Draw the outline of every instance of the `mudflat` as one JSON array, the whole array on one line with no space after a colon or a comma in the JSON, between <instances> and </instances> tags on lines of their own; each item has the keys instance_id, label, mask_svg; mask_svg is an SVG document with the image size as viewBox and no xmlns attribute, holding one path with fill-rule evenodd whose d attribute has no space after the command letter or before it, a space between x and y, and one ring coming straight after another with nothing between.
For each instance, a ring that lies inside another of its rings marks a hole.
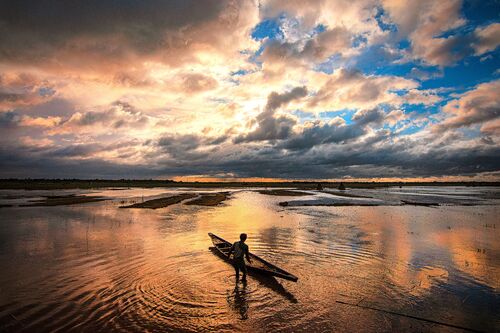
<instances>
[{"instance_id":1,"label":"mudflat","mask_svg":"<svg viewBox=\"0 0 500 333\"><path fill-rule=\"evenodd\" d=\"M51 196L47 196L42 199L37 200L33 200L29 203L20 205L22 207L50 206L72 205L79 204L103 201L108 199L100 196L91 196L77 195L69 194L71 195Z\"/></svg>"},{"instance_id":2,"label":"mudflat","mask_svg":"<svg viewBox=\"0 0 500 333\"><path fill-rule=\"evenodd\" d=\"M198 195L194 193L184 193L167 197L149 200L139 203L135 203L131 205L121 206L118 208L137 208L154 209L163 208L175 204L179 203L185 200L193 198Z\"/></svg>"},{"instance_id":3,"label":"mudflat","mask_svg":"<svg viewBox=\"0 0 500 333\"><path fill-rule=\"evenodd\" d=\"M221 192L219 193L213 193L201 194L201 196L193 200L183 203L186 205L213 206L215 206L224 201L229 197L229 193L227 192Z\"/></svg>"},{"instance_id":4,"label":"mudflat","mask_svg":"<svg viewBox=\"0 0 500 333\"><path fill-rule=\"evenodd\" d=\"M257 192L261 194L279 196L302 196L311 195L310 193L299 191L280 189L275 189L271 190L258 190Z\"/></svg>"}]
</instances>

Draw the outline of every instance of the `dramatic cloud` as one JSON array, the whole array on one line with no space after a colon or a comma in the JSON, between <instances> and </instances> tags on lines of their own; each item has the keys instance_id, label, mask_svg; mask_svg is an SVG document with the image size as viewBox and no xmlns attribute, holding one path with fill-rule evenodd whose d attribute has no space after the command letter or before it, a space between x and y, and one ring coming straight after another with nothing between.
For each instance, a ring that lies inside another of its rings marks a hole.
<instances>
[{"instance_id":1,"label":"dramatic cloud","mask_svg":"<svg viewBox=\"0 0 500 333\"><path fill-rule=\"evenodd\" d=\"M313 179L342 178L484 176L499 175L500 108L498 71L500 35L497 1L464 2L460 0L426 1L392 0L292 0L122 1L4 1L0 15L0 177L226 177L249 177Z\"/></svg>"},{"instance_id":2,"label":"dramatic cloud","mask_svg":"<svg viewBox=\"0 0 500 333\"><path fill-rule=\"evenodd\" d=\"M294 119L286 115L275 116L275 111L282 106L286 105L292 101L307 96L307 89L304 87L296 87L290 91L282 94L280 94L273 92L269 95L267 103L263 112L256 117L257 128L246 135L235 138L235 143L254 141L285 139L291 134L292 128L296 122Z\"/></svg>"},{"instance_id":3,"label":"dramatic cloud","mask_svg":"<svg viewBox=\"0 0 500 333\"><path fill-rule=\"evenodd\" d=\"M10 74L0 74L0 111L4 111L21 106L28 106L38 104L48 100L55 94L54 89L46 82L44 82L29 73L22 73Z\"/></svg>"},{"instance_id":4,"label":"dramatic cloud","mask_svg":"<svg viewBox=\"0 0 500 333\"><path fill-rule=\"evenodd\" d=\"M137 63L143 58L175 65L185 61L192 62L198 60L197 56L206 52L216 52L225 53L227 49L245 47L244 39L237 38L253 25L252 6L257 11L252 2L240 1L169 1L126 2L118 5L112 1L86 1L81 3L42 1L33 2L21 0L5 2L0 15L0 60L12 63L26 63L41 62L50 67L84 67L90 70L103 66L117 68L130 62Z\"/></svg>"},{"instance_id":5,"label":"dramatic cloud","mask_svg":"<svg viewBox=\"0 0 500 333\"><path fill-rule=\"evenodd\" d=\"M307 103L309 107L336 109L347 108L373 108L382 103L399 104L403 102L402 96L396 93L397 90L406 90L414 88L417 86L416 82L399 77L383 76L367 76L358 71L354 71L342 69L335 72Z\"/></svg>"},{"instance_id":6,"label":"dramatic cloud","mask_svg":"<svg viewBox=\"0 0 500 333\"><path fill-rule=\"evenodd\" d=\"M478 28L475 30L475 34L478 38L478 41L474 43L474 48L477 55L483 54L489 51L495 50L500 44L500 23L495 23L490 25L483 28Z\"/></svg>"},{"instance_id":7,"label":"dramatic cloud","mask_svg":"<svg viewBox=\"0 0 500 333\"><path fill-rule=\"evenodd\" d=\"M412 45L412 55L432 65L446 66L456 62L471 54L481 55L496 48L500 43L500 31L499 24L495 23L488 26L478 28L472 33L447 33L465 25L467 21L461 14L462 0L452 0L434 1L430 0L414 1L384 0L383 5L392 19L397 25L400 36L409 38Z\"/></svg>"},{"instance_id":8,"label":"dramatic cloud","mask_svg":"<svg viewBox=\"0 0 500 333\"><path fill-rule=\"evenodd\" d=\"M457 99L451 101L444 106L443 110L449 117L435 127L439 130L444 130L480 124L482 125L481 130L493 134L500 135L498 131L498 121L500 118L500 80L482 84L474 89L463 94Z\"/></svg>"},{"instance_id":9,"label":"dramatic cloud","mask_svg":"<svg viewBox=\"0 0 500 333\"><path fill-rule=\"evenodd\" d=\"M379 124L385 119L385 112L377 109L370 110L360 110L352 116L353 123L348 126L342 118L335 118L326 123L319 122L307 123L301 131L296 133L293 137L280 145L283 148L293 150L301 150L308 149L325 144L336 143L345 143L360 137L367 133L367 125L372 124Z\"/></svg>"},{"instance_id":10,"label":"dramatic cloud","mask_svg":"<svg viewBox=\"0 0 500 333\"><path fill-rule=\"evenodd\" d=\"M102 111L75 112L68 120L62 122L58 118L58 123L61 122L61 125L55 128L51 132L51 134L90 132L94 131L100 127L104 128L107 130L112 129L112 130L136 128L141 128L147 125L149 121L149 118L129 104L122 102L114 102L109 109Z\"/></svg>"},{"instance_id":11,"label":"dramatic cloud","mask_svg":"<svg viewBox=\"0 0 500 333\"><path fill-rule=\"evenodd\" d=\"M342 53L349 50L351 46L351 41L352 37L347 29L339 27L319 33L306 41L300 40L293 42L286 42L274 41L269 43L266 47L260 59L267 63L294 63L299 64L303 61L307 64L313 64L322 62L326 60L331 56L338 53Z\"/></svg>"}]
</instances>

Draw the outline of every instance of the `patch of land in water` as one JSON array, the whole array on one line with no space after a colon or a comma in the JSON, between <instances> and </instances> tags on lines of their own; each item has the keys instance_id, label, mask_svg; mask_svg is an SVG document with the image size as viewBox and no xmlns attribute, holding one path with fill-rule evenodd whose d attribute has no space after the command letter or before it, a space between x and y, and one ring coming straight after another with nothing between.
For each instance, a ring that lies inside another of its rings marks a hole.
<instances>
[{"instance_id":1,"label":"patch of land in water","mask_svg":"<svg viewBox=\"0 0 500 333\"><path fill-rule=\"evenodd\" d=\"M372 198L371 196L359 195L354 194L350 193L342 192L336 192L324 191L322 192L334 195L346 197L359 198Z\"/></svg>"},{"instance_id":2,"label":"patch of land in water","mask_svg":"<svg viewBox=\"0 0 500 333\"><path fill-rule=\"evenodd\" d=\"M439 206L439 204L434 202L420 202L404 200L401 200L403 204L407 205L424 206L428 207L431 206Z\"/></svg>"},{"instance_id":3,"label":"patch of land in water","mask_svg":"<svg viewBox=\"0 0 500 333\"><path fill-rule=\"evenodd\" d=\"M149 200L143 202L125 206L121 206L118 208L139 208L154 209L163 208L175 204L179 203L182 201L193 198L198 195L194 193L184 193L182 194L176 195L168 197L161 198Z\"/></svg>"},{"instance_id":4,"label":"patch of land in water","mask_svg":"<svg viewBox=\"0 0 500 333\"><path fill-rule=\"evenodd\" d=\"M339 206L337 207L346 206L380 206L379 204L369 203L354 203L344 202L328 203L320 202L316 203L312 201L308 202L306 202L296 203L292 202L294 207L295 206L303 206L301 207L310 206ZM289 206L290 202L284 201L286 202L279 202L279 206L285 207Z\"/></svg>"},{"instance_id":5,"label":"patch of land in water","mask_svg":"<svg viewBox=\"0 0 500 333\"><path fill-rule=\"evenodd\" d=\"M103 201L108 199L98 196L89 196L77 195L69 194L71 195L51 196L45 196L44 199L31 201L29 204L23 204L18 206L23 207L28 207L49 206L72 205L86 203Z\"/></svg>"},{"instance_id":6,"label":"patch of land in water","mask_svg":"<svg viewBox=\"0 0 500 333\"><path fill-rule=\"evenodd\" d=\"M215 206L224 201L230 196L229 192L223 192L219 193L203 193L200 197L190 201L183 203L186 205L190 205L211 206Z\"/></svg>"},{"instance_id":7,"label":"patch of land in water","mask_svg":"<svg viewBox=\"0 0 500 333\"><path fill-rule=\"evenodd\" d=\"M69 179L0 179L0 189L50 190L61 189L81 189L114 188L112 189L138 187L144 188L163 187L180 187L203 188L239 188L248 187L295 188L305 190L315 190L319 181L298 181L266 182L179 182L171 180L143 180L125 179L115 180L97 179L91 180ZM346 188L382 188L400 186L404 187L411 186L500 186L500 182L348 182L342 181ZM319 182L325 188L338 188L341 182Z\"/></svg>"},{"instance_id":8,"label":"patch of land in water","mask_svg":"<svg viewBox=\"0 0 500 333\"><path fill-rule=\"evenodd\" d=\"M261 194L277 196L302 196L311 195L313 194L305 192L299 191L288 190L280 189L276 189L272 190L258 190L257 192Z\"/></svg>"}]
</instances>

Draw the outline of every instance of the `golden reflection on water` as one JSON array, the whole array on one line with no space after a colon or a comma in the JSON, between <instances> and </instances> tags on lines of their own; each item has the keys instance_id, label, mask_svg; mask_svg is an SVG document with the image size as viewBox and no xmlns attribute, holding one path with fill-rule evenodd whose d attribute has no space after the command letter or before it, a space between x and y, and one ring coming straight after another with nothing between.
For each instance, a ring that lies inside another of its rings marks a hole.
<instances>
[{"instance_id":1,"label":"golden reflection on water","mask_svg":"<svg viewBox=\"0 0 500 333\"><path fill-rule=\"evenodd\" d=\"M498 264L500 251L500 243L497 241L489 242L485 242L484 238L478 236L477 232L474 228L468 227L459 227L450 232L443 231L435 234L434 237L437 243L442 245L447 248L452 258L456 268L473 277L478 281L487 285L499 292L500 288L500 268Z\"/></svg>"},{"instance_id":2,"label":"golden reflection on water","mask_svg":"<svg viewBox=\"0 0 500 333\"><path fill-rule=\"evenodd\" d=\"M118 209L120 200L67 207L17 208L0 211L0 267L5 273L0 278L0 328L8 330L49 331L59 329L158 331L182 329L190 331L366 331L411 330L424 331L437 328L429 324L402 317L384 315L370 310L341 306L336 300L368 305L483 330L491 330L498 325L499 309L490 306L499 302L499 257L498 230L484 226L494 224L499 211L498 206L454 207L306 207L282 208L276 204L284 199L246 191L236 191L230 200L218 207L201 207L178 205L156 210ZM235 282L233 268L211 252L208 231L232 241L236 241L241 232L248 233L250 250L298 276L298 283L253 276L246 285ZM147 190L130 192L138 201Z\"/></svg>"}]
</instances>

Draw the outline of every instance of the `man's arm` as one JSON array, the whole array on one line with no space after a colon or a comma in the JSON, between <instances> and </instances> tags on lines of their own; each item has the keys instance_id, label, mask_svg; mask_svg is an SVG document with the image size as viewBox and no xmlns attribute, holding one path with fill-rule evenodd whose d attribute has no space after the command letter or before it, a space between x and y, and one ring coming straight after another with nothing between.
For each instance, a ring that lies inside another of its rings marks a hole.
<instances>
[{"instance_id":1,"label":"man's arm","mask_svg":"<svg viewBox=\"0 0 500 333\"><path fill-rule=\"evenodd\" d=\"M229 258L234 250L234 244L231 245L233 246L231 246L227 256Z\"/></svg>"},{"instance_id":2,"label":"man's arm","mask_svg":"<svg viewBox=\"0 0 500 333\"><path fill-rule=\"evenodd\" d=\"M249 248L250 247L246 246L245 251L245 255L248 262L251 263L251 261L249 255Z\"/></svg>"}]
</instances>

